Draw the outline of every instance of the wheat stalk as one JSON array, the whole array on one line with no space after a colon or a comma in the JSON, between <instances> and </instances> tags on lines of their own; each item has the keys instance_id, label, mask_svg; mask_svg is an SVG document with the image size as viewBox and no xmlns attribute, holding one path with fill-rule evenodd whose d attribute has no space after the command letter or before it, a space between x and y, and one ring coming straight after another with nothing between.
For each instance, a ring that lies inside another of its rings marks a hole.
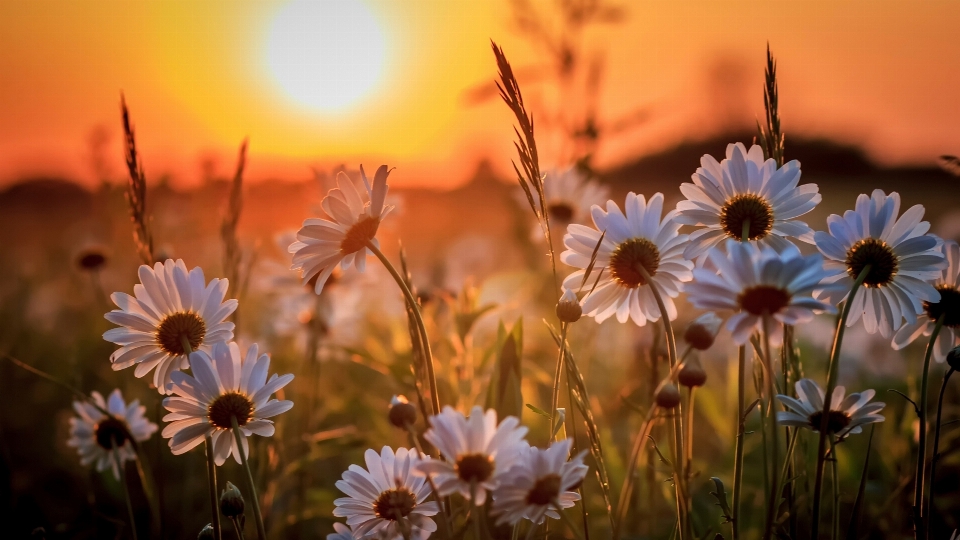
<instances>
[{"instance_id":1,"label":"wheat stalk","mask_svg":"<svg viewBox=\"0 0 960 540\"><path fill-rule=\"evenodd\" d=\"M121 105L122 121L125 138L124 155L129 174L129 181L127 185L126 196L131 212L131 220L134 225L133 233L135 246L144 264L150 265L154 263L153 239L149 226L149 219L146 213L146 181L143 166L137 151L134 130L131 124L129 111L122 93L121 95Z\"/></svg>"}]
</instances>

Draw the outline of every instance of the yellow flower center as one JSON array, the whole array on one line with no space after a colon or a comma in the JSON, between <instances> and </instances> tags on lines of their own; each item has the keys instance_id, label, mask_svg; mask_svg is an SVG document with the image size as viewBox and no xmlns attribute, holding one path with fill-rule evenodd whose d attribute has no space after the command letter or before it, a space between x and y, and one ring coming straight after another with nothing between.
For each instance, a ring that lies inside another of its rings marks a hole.
<instances>
[{"instance_id":1,"label":"yellow flower center","mask_svg":"<svg viewBox=\"0 0 960 540\"><path fill-rule=\"evenodd\" d=\"M379 518L388 520L397 521L407 516L412 512L416 505L416 499L413 493L405 488L399 488L382 492L373 504L375 515Z\"/></svg>"}]
</instances>

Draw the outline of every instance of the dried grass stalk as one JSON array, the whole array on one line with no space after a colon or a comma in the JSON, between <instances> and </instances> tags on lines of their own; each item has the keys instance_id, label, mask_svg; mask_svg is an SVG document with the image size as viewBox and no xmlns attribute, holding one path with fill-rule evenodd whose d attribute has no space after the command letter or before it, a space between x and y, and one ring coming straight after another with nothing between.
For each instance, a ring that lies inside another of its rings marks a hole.
<instances>
[{"instance_id":1,"label":"dried grass stalk","mask_svg":"<svg viewBox=\"0 0 960 540\"><path fill-rule=\"evenodd\" d=\"M146 212L146 181L143 166L136 148L134 130L131 124L129 112L123 94L121 94L121 105L122 121L125 138L124 153L130 180L127 185L126 198L130 207L132 221L134 225L133 233L135 246L144 264L151 265L155 262L153 247L153 240L149 225L150 220Z\"/></svg>"}]
</instances>

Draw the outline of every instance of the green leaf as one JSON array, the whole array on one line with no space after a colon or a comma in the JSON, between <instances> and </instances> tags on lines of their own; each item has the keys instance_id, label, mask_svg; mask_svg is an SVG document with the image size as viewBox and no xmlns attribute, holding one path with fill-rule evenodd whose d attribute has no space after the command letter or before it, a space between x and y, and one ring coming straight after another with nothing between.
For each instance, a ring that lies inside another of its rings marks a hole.
<instances>
[{"instance_id":1,"label":"green leaf","mask_svg":"<svg viewBox=\"0 0 960 540\"><path fill-rule=\"evenodd\" d=\"M495 380L491 381L491 388L488 392L488 404L492 404L501 419L511 415L520 418L524 404L521 389L522 323L521 318L508 333L501 321L498 329L497 356L495 370Z\"/></svg>"},{"instance_id":2,"label":"green leaf","mask_svg":"<svg viewBox=\"0 0 960 540\"><path fill-rule=\"evenodd\" d=\"M728 505L724 485L720 479L715 476L710 479L714 482L716 491L710 493L718 500L717 505L722 509L724 522L722 523L733 522L732 511Z\"/></svg>"},{"instance_id":3,"label":"green leaf","mask_svg":"<svg viewBox=\"0 0 960 540\"><path fill-rule=\"evenodd\" d=\"M535 406L531 404L527 403L525 406L529 409L535 413L548 419L552 416L550 414Z\"/></svg>"}]
</instances>

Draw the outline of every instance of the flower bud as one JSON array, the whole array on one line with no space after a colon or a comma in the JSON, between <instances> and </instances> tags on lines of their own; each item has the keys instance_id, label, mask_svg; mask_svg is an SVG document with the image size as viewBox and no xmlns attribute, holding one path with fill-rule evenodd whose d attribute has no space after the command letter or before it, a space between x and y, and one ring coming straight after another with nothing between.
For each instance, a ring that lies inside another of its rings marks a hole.
<instances>
[{"instance_id":1,"label":"flower bud","mask_svg":"<svg viewBox=\"0 0 960 540\"><path fill-rule=\"evenodd\" d=\"M692 322L687 328L684 334L684 339L692 348L700 350L707 350L712 346L722 324L722 319L712 312L707 312L702 315Z\"/></svg>"},{"instance_id":2,"label":"flower bud","mask_svg":"<svg viewBox=\"0 0 960 540\"><path fill-rule=\"evenodd\" d=\"M215 532L211 524L207 524L200 532L196 540L216 540Z\"/></svg>"},{"instance_id":3,"label":"flower bud","mask_svg":"<svg viewBox=\"0 0 960 540\"><path fill-rule=\"evenodd\" d=\"M225 516L231 518L243 515L245 506L244 500L241 493L237 487L227 480L226 487L222 492L220 499L220 512Z\"/></svg>"},{"instance_id":4,"label":"flower bud","mask_svg":"<svg viewBox=\"0 0 960 540\"><path fill-rule=\"evenodd\" d=\"M707 376L699 360L694 356L683 363L678 374L678 383L689 388L701 386L705 383Z\"/></svg>"},{"instance_id":5,"label":"flower bud","mask_svg":"<svg viewBox=\"0 0 960 540\"><path fill-rule=\"evenodd\" d=\"M657 406L666 409L670 409L675 407L680 404L681 398L680 392L676 385L668 379L666 379L659 385L655 393L655 402Z\"/></svg>"},{"instance_id":6,"label":"flower bud","mask_svg":"<svg viewBox=\"0 0 960 540\"><path fill-rule=\"evenodd\" d=\"M563 294L556 307L556 313L560 321L567 323L572 323L578 321L582 315L582 309L578 301L575 293L570 289L565 289Z\"/></svg>"},{"instance_id":7,"label":"flower bud","mask_svg":"<svg viewBox=\"0 0 960 540\"><path fill-rule=\"evenodd\" d=\"M395 395L391 400L388 416L391 423L398 428L405 429L409 426L415 424L417 417L417 412L416 407L409 402L406 397L399 395Z\"/></svg>"},{"instance_id":8,"label":"flower bud","mask_svg":"<svg viewBox=\"0 0 960 540\"><path fill-rule=\"evenodd\" d=\"M952 369L960 371L960 346L954 348L947 354L946 361Z\"/></svg>"}]
</instances>

